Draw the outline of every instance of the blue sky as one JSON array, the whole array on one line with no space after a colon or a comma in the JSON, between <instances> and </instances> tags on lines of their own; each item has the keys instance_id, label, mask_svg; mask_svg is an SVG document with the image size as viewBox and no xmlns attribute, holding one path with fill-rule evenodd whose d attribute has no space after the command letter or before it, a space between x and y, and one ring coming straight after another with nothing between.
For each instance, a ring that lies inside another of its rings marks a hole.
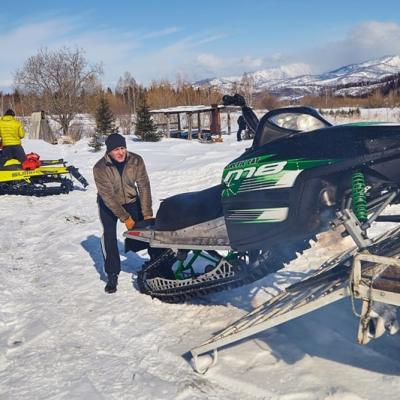
<instances>
[{"instance_id":1,"label":"blue sky","mask_svg":"<svg viewBox=\"0 0 400 400\"><path fill-rule=\"evenodd\" d=\"M64 46L83 48L90 63L102 62L104 71L103 81L105 86L114 87L118 78L127 70L141 83L147 84L152 80L164 79L175 80L178 74L188 80L195 80L217 76L239 75L245 72L294 63L305 64L311 72L323 72L345 65L391 54L400 54L400 6L397 0L364 1L262 0L204 0L198 1L164 0L130 1L112 0L104 1L72 0L66 1L21 0L2 4L0 11L0 88L7 89L11 87L15 70L21 67L28 57L35 54L40 47L57 48Z\"/></svg>"}]
</instances>

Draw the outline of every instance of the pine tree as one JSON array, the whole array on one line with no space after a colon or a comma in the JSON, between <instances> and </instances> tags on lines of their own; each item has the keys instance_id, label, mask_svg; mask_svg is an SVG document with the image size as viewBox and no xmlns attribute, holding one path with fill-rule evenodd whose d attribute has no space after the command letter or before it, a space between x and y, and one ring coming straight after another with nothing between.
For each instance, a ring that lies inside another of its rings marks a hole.
<instances>
[{"instance_id":1,"label":"pine tree","mask_svg":"<svg viewBox=\"0 0 400 400\"><path fill-rule=\"evenodd\" d=\"M114 116L111 110L108 102L105 96L103 94L100 98L98 107L97 107L95 115L96 125L96 130L91 141L87 144L95 151L100 151L104 144L103 137L112 133L117 133L118 129L115 126L115 121Z\"/></svg>"},{"instance_id":2,"label":"pine tree","mask_svg":"<svg viewBox=\"0 0 400 400\"><path fill-rule=\"evenodd\" d=\"M93 150L93 151L97 152L101 150L104 144L104 143L101 138L100 135L96 134L94 134L91 139L88 143L88 146L92 148Z\"/></svg>"},{"instance_id":3,"label":"pine tree","mask_svg":"<svg viewBox=\"0 0 400 400\"><path fill-rule=\"evenodd\" d=\"M147 94L145 90L142 90L139 95L139 104L137 114L136 130L135 132L137 136L141 138L142 141L148 141L153 142L161 140L161 134L157 130L151 117L150 111L147 102Z\"/></svg>"},{"instance_id":4,"label":"pine tree","mask_svg":"<svg viewBox=\"0 0 400 400\"><path fill-rule=\"evenodd\" d=\"M117 133L118 129L115 126L115 119L107 99L104 95L100 97L99 104L95 114L96 124L96 133L100 135L108 135L112 133Z\"/></svg>"}]
</instances>

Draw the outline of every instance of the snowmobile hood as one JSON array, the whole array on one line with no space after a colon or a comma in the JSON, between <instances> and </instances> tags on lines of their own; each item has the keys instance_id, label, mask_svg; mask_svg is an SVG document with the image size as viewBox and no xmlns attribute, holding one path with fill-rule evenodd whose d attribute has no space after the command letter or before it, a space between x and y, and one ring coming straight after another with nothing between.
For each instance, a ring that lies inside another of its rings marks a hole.
<instances>
[{"instance_id":1,"label":"snowmobile hood","mask_svg":"<svg viewBox=\"0 0 400 400\"><path fill-rule=\"evenodd\" d=\"M400 126L400 124L392 122L378 121L359 121L361 122L357 122L340 125L343 126L386 126L394 126L392 127Z\"/></svg>"}]
</instances>

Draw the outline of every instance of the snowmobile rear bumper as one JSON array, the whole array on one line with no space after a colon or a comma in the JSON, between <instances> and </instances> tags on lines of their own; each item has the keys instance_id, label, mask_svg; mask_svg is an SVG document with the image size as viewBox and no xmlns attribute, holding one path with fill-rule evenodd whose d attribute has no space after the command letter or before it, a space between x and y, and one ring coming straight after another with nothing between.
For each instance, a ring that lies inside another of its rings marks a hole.
<instances>
[{"instance_id":1,"label":"snowmobile rear bumper","mask_svg":"<svg viewBox=\"0 0 400 400\"><path fill-rule=\"evenodd\" d=\"M225 223L224 218L222 217L216 219L174 231L157 231L150 227L138 228L124 233L124 238L149 243L150 247L159 248L186 249L195 250L231 250L230 246Z\"/></svg>"}]
</instances>

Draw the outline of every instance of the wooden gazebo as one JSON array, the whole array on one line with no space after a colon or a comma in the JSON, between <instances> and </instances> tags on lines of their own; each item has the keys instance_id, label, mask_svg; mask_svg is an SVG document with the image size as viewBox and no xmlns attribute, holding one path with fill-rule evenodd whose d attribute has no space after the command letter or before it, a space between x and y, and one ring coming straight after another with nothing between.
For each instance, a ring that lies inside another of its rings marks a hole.
<instances>
[{"instance_id":1,"label":"wooden gazebo","mask_svg":"<svg viewBox=\"0 0 400 400\"><path fill-rule=\"evenodd\" d=\"M227 122L228 134L231 134L231 118L230 114L231 108L216 104L209 106L200 105L194 106L180 106L162 109L153 110L149 111L154 115L158 125L163 127L167 137L171 137L171 133L177 133L181 137L183 123L182 125L181 114L186 115L187 127L187 138L191 140L195 131L197 134L199 139L203 138L205 133L209 133L212 135L216 135L221 139L221 112L227 112ZM209 115L209 127L202 126L202 121L201 114L208 113ZM194 114L198 116L195 120L196 124L194 124L193 118ZM171 125L175 125L177 128L171 131ZM164 122L160 123L160 116L163 121Z\"/></svg>"}]
</instances>

